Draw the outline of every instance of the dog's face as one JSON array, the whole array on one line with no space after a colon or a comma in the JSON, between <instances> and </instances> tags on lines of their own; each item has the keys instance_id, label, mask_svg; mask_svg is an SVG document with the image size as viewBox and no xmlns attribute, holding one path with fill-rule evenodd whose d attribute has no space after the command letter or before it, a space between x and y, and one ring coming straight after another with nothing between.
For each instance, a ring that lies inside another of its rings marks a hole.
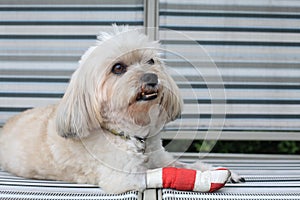
<instances>
[{"instance_id":1,"label":"dog's face","mask_svg":"<svg viewBox=\"0 0 300 200\"><path fill-rule=\"evenodd\" d=\"M176 118L181 113L182 101L178 88L173 80L168 74L164 65L157 53L159 47L159 43L149 41L147 37L135 30L130 32L126 27L121 30L115 26L115 34L102 34L101 40L96 46L89 49L83 56L78 69L73 75L69 86L57 110L57 129L59 134L65 137L86 137L89 133L95 129L103 128L126 132L126 134L136 133L141 127L154 126L160 127L164 124Z\"/></svg>"}]
</instances>

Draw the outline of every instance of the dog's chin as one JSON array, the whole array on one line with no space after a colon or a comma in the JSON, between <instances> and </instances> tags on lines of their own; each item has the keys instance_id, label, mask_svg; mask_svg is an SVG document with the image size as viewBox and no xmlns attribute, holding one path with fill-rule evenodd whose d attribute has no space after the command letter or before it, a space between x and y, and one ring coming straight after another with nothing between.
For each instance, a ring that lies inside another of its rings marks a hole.
<instances>
[{"instance_id":1,"label":"dog's chin","mask_svg":"<svg viewBox=\"0 0 300 200\"><path fill-rule=\"evenodd\" d=\"M152 107L152 106L161 104L163 99L163 95L162 91L156 90L152 90L154 91L142 92L138 92L136 96L132 98L132 100L130 104L129 103L128 112L130 117L134 120L135 124L142 126L147 125L150 123L149 112Z\"/></svg>"}]
</instances>

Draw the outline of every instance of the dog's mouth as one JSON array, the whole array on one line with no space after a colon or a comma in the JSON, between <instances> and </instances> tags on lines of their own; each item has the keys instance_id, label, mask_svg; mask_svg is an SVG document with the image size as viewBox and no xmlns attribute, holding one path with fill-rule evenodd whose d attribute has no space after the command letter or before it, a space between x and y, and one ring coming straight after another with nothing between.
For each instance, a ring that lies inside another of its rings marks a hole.
<instances>
[{"instance_id":1,"label":"dog's mouth","mask_svg":"<svg viewBox=\"0 0 300 200\"><path fill-rule=\"evenodd\" d=\"M138 93L136 100L139 101L148 101L156 99L158 96L158 89L155 87L148 87L146 86L141 88L141 92Z\"/></svg>"}]
</instances>

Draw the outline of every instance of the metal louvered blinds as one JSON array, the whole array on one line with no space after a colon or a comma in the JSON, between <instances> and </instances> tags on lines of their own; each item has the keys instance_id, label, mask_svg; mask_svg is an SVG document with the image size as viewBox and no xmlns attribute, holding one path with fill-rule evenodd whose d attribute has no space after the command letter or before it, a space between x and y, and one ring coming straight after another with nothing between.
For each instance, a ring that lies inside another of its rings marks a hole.
<instances>
[{"instance_id":1,"label":"metal louvered blinds","mask_svg":"<svg viewBox=\"0 0 300 200\"><path fill-rule=\"evenodd\" d=\"M50 1L6 1L2 0L0 3L0 110L0 125L3 125L8 118L26 109L56 103L63 95L68 82L71 75L78 65L77 63L81 56L91 45L95 43L97 32L110 29L112 23L123 24L127 24L133 27L143 27L143 1L139 0L121 1L101 1L101 3L92 0L82 1L78 0Z\"/></svg>"},{"instance_id":2,"label":"metal louvered blinds","mask_svg":"<svg viewBox=\"0 0 300 200\"><path fill-rule=\"evenodd\" d=\"M186 128L185 136L178 134L178 138L194 138L203 139L207 137L213 139L217 136L209 136L204 133L209 129L221 130L220 139L233 140L300 140L300 56L300 36L300 1L274 1L271 5L269 1L182 1L160 0L160 28L159 37L166 49L174 49L189 60L185 60L169 53L165 55L168 64L176 69L180 75L184 75L188 81L178 82L182 89L182 93L185 98L185 107L181 121L173 122L164 136L169 139L174 138L174 133L179 126ZM211 65L207 65L208 59L204 61L199 52L199 43L217 67L219 74L211 69ZM212 97L211 92L218 91L225 91L225 98ZM212 113L212 109L226 107L226 113ZM194 70L191 61L200 65L198 73ZM205 71L206 81L201 76L201 70ZM195 129L200 129L196 136L191 132ZM223 80L218 83L214 82L217 76Z\"/></svg>"}]
</instances>

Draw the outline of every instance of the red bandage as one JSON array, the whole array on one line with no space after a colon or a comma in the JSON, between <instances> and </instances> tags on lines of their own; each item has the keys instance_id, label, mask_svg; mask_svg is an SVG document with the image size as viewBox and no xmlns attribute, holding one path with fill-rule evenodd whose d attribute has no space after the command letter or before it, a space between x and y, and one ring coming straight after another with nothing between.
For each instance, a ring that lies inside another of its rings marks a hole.
<instances>
[{"instance_id":1,"label":"red bandage","mask_svg":"<svg viewBox=\"0 0 300 200\"><path fill-rule=\"evenodd\" d=\"M147 171L146 182L148 188L168 188L185 191L213 192L223 187L230 176L230 171L225 168L219 168L215 170L205 171L203 172L195 170L189 169L178 168L171 167L159 168Z\"/></svg>"},{"instance_id":2,"label":"red bandage","mask_svg":"<svg viewBox=\"0 0 300 200\"><path fill-rule=\"evenodd\" d=\"M195 189L194 188L195 181L196 175L196 170L185 169L181 168L167 167L163 169L162 177L163 181L163 188L170 188L178 190L183 190L187 191Z\"/></svg>"},{"instance_id":3,"label":"red bandage","mask_svg":"<svg viewBox=\"0 0 300 200\"><path fill-rule=\"evenodd\" d=\"M211 183L211 187L209 191L209 192L213 192L220 189L221 188L225 186L225 182L224 184L218 183Z\"/></svg>"}]
</instances>

